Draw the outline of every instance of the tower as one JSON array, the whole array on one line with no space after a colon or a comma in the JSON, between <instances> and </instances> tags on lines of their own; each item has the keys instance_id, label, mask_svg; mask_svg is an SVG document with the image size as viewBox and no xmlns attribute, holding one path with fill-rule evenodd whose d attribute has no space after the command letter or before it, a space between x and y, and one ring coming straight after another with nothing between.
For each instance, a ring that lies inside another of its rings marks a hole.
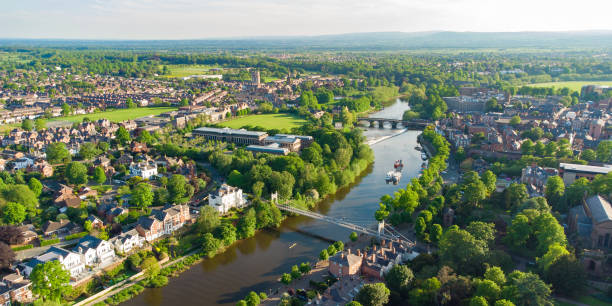
<instances>
[{"instance_id":1,"label":"tower","mask_svg":"<svg viewBox=\"0 0 612 306\"><path fill-rule=\"evenodd\" d=\"M257 70L255 70L251 72L251 79L254 86L260 87L261 82L260 81L260 72Z\"/></svg>"}]
</instances>

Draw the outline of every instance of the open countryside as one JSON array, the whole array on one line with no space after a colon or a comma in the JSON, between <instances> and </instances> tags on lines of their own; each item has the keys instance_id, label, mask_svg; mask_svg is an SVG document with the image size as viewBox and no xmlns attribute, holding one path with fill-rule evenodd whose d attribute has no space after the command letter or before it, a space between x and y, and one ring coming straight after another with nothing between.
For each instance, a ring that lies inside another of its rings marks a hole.
<instances>
[{"instance_id":1,"label":"open countryside","mask_svg":"<svg viewBox=\"0 0 612 306\"><path fill-rule=\"evenodd\" d=\"M612 81L566 81L564 82L555 82L537 83L526 85L532 87L546 87L563 88L567 87L571 90L580 92L581 88L586 85L599 85L612 86Z\"/></svg>"},{"instance_id":2,"label":"open countryside","mask_svg":"<svg viewBox=\"0 0 612 306\"><path fill-rule=\"evenodd\" d=\"M263 114L261 115L253 115L239 118L227 121L220 124L220 125L231 128L238 129L242 127L247 125L255 127L255 126L262 127L266 129L290 129L301 126L303 124L307 121L296 116L289 114Z\"/></svg>"}]
</instances>

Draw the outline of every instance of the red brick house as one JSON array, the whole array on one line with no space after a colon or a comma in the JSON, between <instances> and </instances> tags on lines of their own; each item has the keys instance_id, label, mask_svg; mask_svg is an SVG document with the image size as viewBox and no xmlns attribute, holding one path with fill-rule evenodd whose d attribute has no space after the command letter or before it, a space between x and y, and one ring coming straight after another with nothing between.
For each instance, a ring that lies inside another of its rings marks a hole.
<instances>
[{"instance_id":1,"label":"red brick house","mask_svg":"<svg viewBox=\"0 0 612 306\"><path fill-rule=\"evenodd\" d=\"M178 205L172 206L168 205L160 210L154 210L150 216L142 217L138 220L138 224L136 228L140 235L144 237L148 241L152 241L164 235L169 235L191 221L191 217L189 211L188 205Z\"/></svg>"}]
</instances>

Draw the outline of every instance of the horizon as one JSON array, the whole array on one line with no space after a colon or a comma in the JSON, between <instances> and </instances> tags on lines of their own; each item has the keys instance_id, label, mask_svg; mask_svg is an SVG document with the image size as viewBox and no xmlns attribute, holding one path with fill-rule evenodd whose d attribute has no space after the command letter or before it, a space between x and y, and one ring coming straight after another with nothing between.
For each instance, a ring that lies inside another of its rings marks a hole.
<instances>
[{"instance_id":1,"label":"horizon","mask_svg":"<svg viewBox=\"0 0 612 306\"><path fill-rule=\"evenodd\" d=\"M341 0L297 0L287 3L277 0L204 0L200 1L192 0L169 1L165 0L33 0L7 3L0 15L0 38L9 39L131 40L191 40L264 37L296 37L366 33L396 32L409 33L434 32L563 32L586 31L612 31L612 22L606 14L612 3L602 0L583 0L580 5L549 0L535 1L524 0L491 2L483 0L415 0L408 2L397 0L383 0L376 3L360 0L355 1Z\"/></svg>"}]
</instances>

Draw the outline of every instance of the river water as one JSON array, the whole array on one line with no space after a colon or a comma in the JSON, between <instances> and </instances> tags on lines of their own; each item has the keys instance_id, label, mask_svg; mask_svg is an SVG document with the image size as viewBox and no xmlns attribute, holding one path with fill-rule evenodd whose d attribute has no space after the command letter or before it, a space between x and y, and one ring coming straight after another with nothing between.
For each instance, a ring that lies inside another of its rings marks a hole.
<instances>
[{"instance_id":1,"label":"river water","mask_svg":"<svg viewBox=\"0 0 612 306\"><path fill-rule=\"evenodd\" d=\"M300 216L287 218L279 229L259 232L252 238L237 242L223 253L192 267L175 278L171 278L169 284L162 288L146 289L142 294L123 304L137 306L178 305L232 305L252 291L260 292L270 288L280 287L277 279L283 273L290 271L291 266L306 261L315 262L320 251L328 246L331 240L347 240L350 231L341 227L305 217ZM381 196L392 193L399 188L404 187L411 178L418 175L421 165L420 152L414 149L419 131L391 130L388 126L382 129L375 127L366 129L364 133L375 154L375 161L355 183L322 202L317 208L320 213L335 217L342 217L359 224L371 224L375 222L373 215L377 208ZM380 118L400 119L408 104L398 99L395 103L370 116ZM404 164L400 185L385 184L386 173L393 169L393 162L398 159L402 159Z\"/></svg>"}]
</instances>

